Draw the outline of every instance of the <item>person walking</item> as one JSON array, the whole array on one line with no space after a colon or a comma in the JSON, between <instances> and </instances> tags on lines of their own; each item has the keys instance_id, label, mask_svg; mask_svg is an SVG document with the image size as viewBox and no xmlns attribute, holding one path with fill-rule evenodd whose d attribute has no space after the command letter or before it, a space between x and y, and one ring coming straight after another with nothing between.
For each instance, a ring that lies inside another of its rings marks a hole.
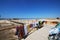
<instances>
[{"instance_id":1,"label":"person walking","mask_svg":"<svg viewBox=\"0 0 60 40\"><path fill-rule=\"evenodd\" d=\"M21 40L23 37L24 39L24 33L25 35L24 30L24 25L22 23L21 25L16 27L16 35L18 35L18 39Z\"/></svg>"}]
</instances>

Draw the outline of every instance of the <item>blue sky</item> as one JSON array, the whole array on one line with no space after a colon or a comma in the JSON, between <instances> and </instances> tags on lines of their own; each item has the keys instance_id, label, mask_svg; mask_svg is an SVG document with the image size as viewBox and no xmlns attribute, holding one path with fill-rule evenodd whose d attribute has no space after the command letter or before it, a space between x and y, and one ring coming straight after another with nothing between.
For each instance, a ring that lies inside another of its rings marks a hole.
<instances>
[{"instance_id":1,"label":"blue sky","mask_svg":"<svg viewBox=\"0 0 60 40\"><path fill-rule=\"evenodd\" d=\"M60 17L60 0L0 0L0 15L5 18L53 18Z\"/></svg>"}]
</instances>

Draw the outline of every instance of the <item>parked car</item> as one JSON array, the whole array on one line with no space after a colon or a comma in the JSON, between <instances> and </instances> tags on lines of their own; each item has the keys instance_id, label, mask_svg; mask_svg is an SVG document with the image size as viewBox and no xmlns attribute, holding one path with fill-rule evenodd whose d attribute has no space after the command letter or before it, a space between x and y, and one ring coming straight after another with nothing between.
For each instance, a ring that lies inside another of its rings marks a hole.
<instances>
[{"instance_id":1,"label":"parked car","mask_svg":"<svg viewBox=\"0 0 60 40\"><path fill-rule=\"evenodd\" d=\"M51 28L50 32L49 30L49 34L48 39L51 40L60 40L60 23L58 23L54 28Z\"/></svg>"}]
</instances>

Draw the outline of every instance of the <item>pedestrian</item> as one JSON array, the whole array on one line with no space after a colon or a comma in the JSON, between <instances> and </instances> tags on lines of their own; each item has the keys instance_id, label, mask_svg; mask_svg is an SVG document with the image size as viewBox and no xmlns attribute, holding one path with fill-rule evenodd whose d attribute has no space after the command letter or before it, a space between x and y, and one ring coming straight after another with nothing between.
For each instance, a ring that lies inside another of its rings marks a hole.
<instances>
[{"instance_id":1,"label":"pedestrian","mask_svg":"<svg viewBox=\"0 0 60 40\"><path fill-rule=\"evenodd\" d=\"M24 33L25 35L24 30L24 24L20 24L22 25L16 27L16 35L18 35L18 39L21 40L23 37L24 39Z\"/></svg>"},{"instance_id":2,"label":"pedestrian","mask_svg":"<svg viewBox=\"0 0 60 40\"><path fill-rule=\"evenodd\" d=\"M36 23L37 27L36 25L37 31L39 29L39 25L37 24Z\"/></svg>"},{"instance_id":3,"label":"pedestrian","mask_svg":"<svg viewBox=\"0 0 60 40\"><path fill-rule=\"evenodd\" d=\"M24 30L25 34L24 35L24 40L28 35L28 31L26 23L24 26Z\"/></svg>"},{"instance_id":4,"label":"pedestrian","mask_svg":"<svg viewBox=\"0 0 60 40\"><path fill-rule=\"evenodd\" d=\"M19 40L21 40L19 36L20 34L20 33L19 29L20 31L19 27L21 26L17 26L16 28L16 32L15 35L17 35Z\"/></svg>"}]
</instances>

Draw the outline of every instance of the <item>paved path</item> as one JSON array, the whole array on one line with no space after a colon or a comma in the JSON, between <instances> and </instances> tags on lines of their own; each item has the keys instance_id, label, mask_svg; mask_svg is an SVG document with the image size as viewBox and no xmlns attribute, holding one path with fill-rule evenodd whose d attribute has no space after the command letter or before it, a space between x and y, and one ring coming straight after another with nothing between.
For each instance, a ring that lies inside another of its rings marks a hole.
<instances>
[{"instance_id":1,"label":"paved path","mask_svg":"<svg viewBox=\"0 0 60 40\"><path fill-rule=\"evenodd\" d=\"M25 40L48 40L49 30L53 27L46 25L44 27L36 31L27 37Z\"/></svg>"}]
</instances>

